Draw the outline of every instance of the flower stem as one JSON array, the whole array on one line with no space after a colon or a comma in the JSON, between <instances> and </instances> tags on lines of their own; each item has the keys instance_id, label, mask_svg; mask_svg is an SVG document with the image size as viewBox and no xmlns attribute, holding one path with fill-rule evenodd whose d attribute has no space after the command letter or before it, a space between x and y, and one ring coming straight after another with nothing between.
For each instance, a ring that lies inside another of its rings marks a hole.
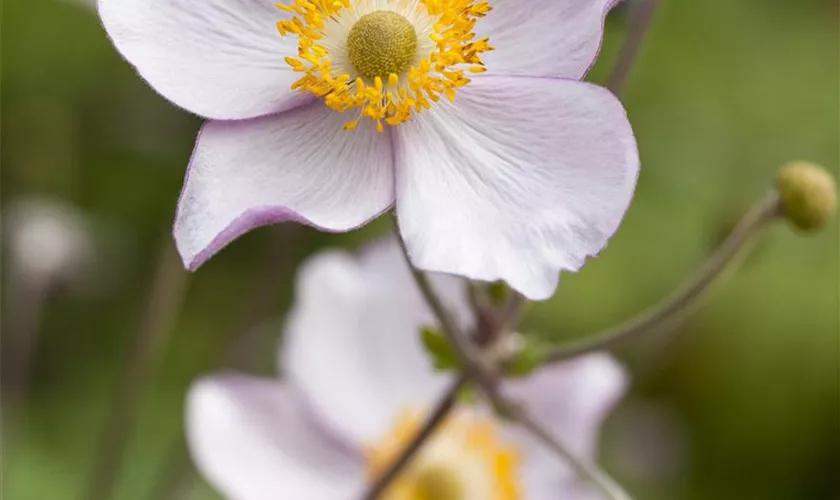
<instances>
[{"instance_id":1,"label":"flower stem","mask_svg":"<svg viewBox=\"0 0 840 500\"><path fill-rule=\"evenodd\" d=\"M248 366L248 341L243 334L261 322L277 314L278 304L273 289L300 259L309 244L309 232L301 229L297 226L287 226L283 225L270 228L269 242L252 282L250 291L243 302L243 307L235 326L231 330L231 334L226 338L218 356L212 363L214 370L234 367L238 358L245 358L237 364ZM153 500L173 500L186 497L185 491L196 475L182 428L178 435L172 442L166 457L160 461L161 465L148 499Z\"/></svg>"},{"instance_id":2,"label":"flower stem","mask_svg":"<svg viewBox=\"0 0 840 500\"><path fill-rule=\"evenodd\" d=\"M444 422L455 406L459 391L466 385L466 378L462 373L455 380L434 408L422 427L402 451L394 462L390 464L387 470L381 474L365 495L363 500L376 500L408 465L413 457L420 451L424 444L434 433L439 426Z\"/></svg>"},{"instance_id":3,"label":"flower stem","mask_svg":"<svg viewBox=\"0 0 840 500\"><path fill-rule=\"evenodd\" d=\"M426 274L415 267L411 263L407 248L399 233L397 217L392 213L395 232L403 255L415 282L433 314L438 321L443 333L454 350L460 365L468 378L484 389L494 385L492 379L488 374L488 370L477 347L468 339L458 324L454 320L445 306L434 290Z\"/></svg>"},{"instance_id":4,"label":"flower stem","mask_svg":"<svg viewBox=\"0 0 840 500\"><path fill-rule=\"evenodd\" d=\"M404 256L416 283L428 305L437 319L443 333L458 356L463 378L476 384L496 411L521 425L550 449L568 462L578 476L587 479L599 487L609 500L630 500L631 498L608 474L599 468L596 464L577 457L566 444L554 436L529 416L523 407L510 401L499 391L496 376L486 365L479 350L463 333L451 316L434 290L426 274L412 265L405 242L401 239L396 215L392 213L395 232ZM418 448L422 445L422 441L417 443Z\"/></svg>"},{"instance_id":5,"label":"flower stem","mask_svg":"<svg viewBox=\"0 0 840 500\"><path fill-rule=\"evenodd\" d=\"M7 464L15 457L26 431L26 409L28 402L30 377L36 355L39 331L43 315L54 294L54 288L49 277L37 276L28 277L20 268L11 267L4 311L5 324L2 363L2 404L4 412L2 422L2 429L5 442L3 455Z\"/></svg>"},{"instance_id":6,"label":"flower stem","mask_svg":"<svg viewBox=\"0 0 840 500\"><path fill-rule=\"evenodd\" d=\"M629 23L628 32L607 84L607 88L617 95L621 93L628 79L631 70L638 56L642 43L661 0L639 0L630 6Z\"/></svg>"},{"instance_id":7,"label":"flower stem","mask_svg":"<svg viewBox=\"0 0 840 500\"><path fill-rule=\"evenodd\" d=\"M172 247L171 238L167 235L163 240L148 301L146 313L130 348L124 369L115 392L110 413L100 439L98 451L90 478L83 496L83 500L105 500L110 498L123 462L126 447L133 433L141 400L149 378L163 348L167 344L185 296L189 277Z\"/></svg>"},{"instance_id":8,"label":"flower stem","mask_svg":"<svg viewBox=\"0 0 840 500\"><path fill-rule=\"evenodd\" d=\"M615 348L651 330L663 327L682 315L703 295L730 264L736 261L741 250L770 223L782 216L778 195L773 191L749 210L729 236L698 271L671 295L659 304L623 324L600 333L556 348L546 355L546 362L551 363L563 361L590 352Z\"/></svg>"}]
</instances>

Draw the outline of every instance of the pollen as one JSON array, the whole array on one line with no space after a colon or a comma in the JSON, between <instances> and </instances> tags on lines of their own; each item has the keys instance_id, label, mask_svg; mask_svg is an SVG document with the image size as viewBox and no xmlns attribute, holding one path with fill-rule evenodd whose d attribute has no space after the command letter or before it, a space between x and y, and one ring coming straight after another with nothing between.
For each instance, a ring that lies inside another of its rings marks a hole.
<instances>
[{"instance_id":1,"label":"pollen","mask_svg":"<svg viewBox=\"0 0 840 500\"><path fill-rule=\"evenodd\" d=\"M406 18L392 11L375 11L360 18L351 29L347 39L348 54L349 59L360 75L369 79L382 78L389 78L390 74L398 75L407 69L416 56L417 48L417 37L414 28Z\"/></svg>"},{"instance_id":2,"label":"pollen","mask_svg":"<svg viewBox=\"0 0 840 500\"><path fill-rule=\"evenodd\" d=\"M442 425L409 464L401 475L394 480L382 496L382 500L464 500L478 498L490 500L519 500L523 498L519 477L520 458L517 450L504 442L495 423L485 417L467 413L455 413ZM423 423L418 412L406 412L397 420L396 424L381 442L368 449L368 477L371 482L375 481L399 455Z\"/></svg>"},{"instance_id":3,"label":"pollen","mask_svg":"<svg viewBox=\"0 0 840 500\"><path fill-rule=\"evenodd\" d=\"M384 131L384 125L396 126L407 121L415 114L429 109L443 98L454 101L458 90L471 82L469 75L486 71L480 56L492 49L487 38L476 38L475 25L492 10L487 0L292 0L287 4L279 4L278 8L291 14L290 18L277 22L281 36L295 36L298 40L298 57L286 57L287 64L302 76L291 87L296 90L311 93L320 98L333 110L350 115L344 129L355 130L362 119L373 120L379 133Z\"/></svg>"}]
</instances>

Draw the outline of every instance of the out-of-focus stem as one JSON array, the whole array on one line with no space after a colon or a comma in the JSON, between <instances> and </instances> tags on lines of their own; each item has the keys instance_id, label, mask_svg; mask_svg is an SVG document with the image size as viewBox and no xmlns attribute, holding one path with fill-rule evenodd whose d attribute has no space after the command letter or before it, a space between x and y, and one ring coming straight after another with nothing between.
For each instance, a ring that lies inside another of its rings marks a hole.
<instances>
[{"instance_id":1,"label":"out-of-focus stem","mask_svg":"<svg viewBox=\"0 0 840 500\"><path fill-rule=\"evenodd\" d=\"M161 351L168 342L184 298L188 282L188 275L172 245L171 238L167 233L161 247L146 307L146 311L127 354L125 368L116 387L109 416L100 439L99 446L92 471L81 500L106 500L110 497L123 462L127 445L133 433L141 400L149 378L156 365Z\"/></svg>"},{"instance_id":2,"label":"out-of-focus stem","mask_svg":"<svg viewBox=\"0 0 840 500\"><path fill-rule=\"evenodd\" d=\"M251 290L243 303L241 315L219 357L213 363L217 369L226 366L248 364L247 346L240 345L250 340L241 334L277 312L277 303L276 285L290 270L299 255L300 249L306 247L308 233L302 227L294 225L282 225L270 228L269 243L258 267ZM178 498L194 479L195 471L192 466L183 431L171 444L151 492L150 500L173 500Z\"/></svg>"},{"instance_id":3,"label":"out-of-focus stem","mask_svg":"<svg viewBox=\"0 0 840 500\"><path fill-rule=\"evenodd\" d=\"M3 353L2 402L4 412L3 419L4 451L3 455L7 463L14 454L15 445L25 430L25 412L27 404L31 374L38 338L38 334L43 312L51 297L52 281L46 277L32 278L23 275L20 269L12 268L10 272L5 313L4 333L6 340Z\"/></svg>"},{"instance_id":4,"label":"out-of-focus stem","mask_svg":"<svg viewBox=\"0 0 840 500\"><path fill-rule=\"evenodd\" d=\"M440 400L435 406L422 427L387 469L376 481L364 496L364 500L376 500L399 475L422 448L425 442L430 439L439 426L444 422L455 406L459 392L466 384L466 377L462 373L455 380Z\"/></svg>"},{"instance_id":5,"label":"out-of-focus stem","mask_svg":"<svg viewBox=\"0 0 840 500\"><path fill-rule=\"evenodd\" d=\"M486 365L477 346L468 339L454 320L434 290L426 274L414 267L410 260L407 248L400 235L397 217L392 213L395 231L404 256L416 283L432 312L438 320L439 326L458 357L463 376L478 386L492 405L498 412L519 423L535 437L566 461L579 476L593 482L610 500L630 500L630 496L607 474L595 464L576 456L565 443L545 429L528 415L525 409L504 397L498 389L496 376ZM421 441L417 447L423 446Z\"/></svg>"},{"instance_id":6,"label":"out-of-focus stem","mask_svg":"<svg viewBox=\"0 0 840 500\"><path fill-rule=\"evenodd\" d=\"M617 95L621 93L627 81L632 68L636 60L642 44L661 0L636 0L630 7L627 35L623 44L607 85L610 90Z\"/></svg>"},{"instance_id":7,"label":"out-of-focus stem","mask_svg":"<svg viewBox=\"0 0 840 500\"><path fill-rule=\"evenodd\" d=\"M546 362L551 363L563 361L589 352L612 349L633 340L642 334L666 326L689 311L730 264L736 261L742 249L771 222L780 218L782 213L777 193L771 192L751 209L742 219L730 235L699 269L680 287L674 293L657 305L626 322L618 326L580 340L559 346L547 355Z\"/></svg>"},{"instance_id":8,"label":"out-of-focus stem","mask_svg":"<svg viewBox=\"0 0 840 500\"><path fill-rule=\"evenodd\" d=\"M16 269L11 269L9 285L9 297L5 313L5 333L9 336L8 351L4 357L6 363L4 385L10 400L6 398L7 408L17 409L18 405L23 403L28 387L29 372L43 310L49 298L51 286L48 279L27 279ZM16 404L10 405L11 398Z\"/></svg>"}]
</instances>

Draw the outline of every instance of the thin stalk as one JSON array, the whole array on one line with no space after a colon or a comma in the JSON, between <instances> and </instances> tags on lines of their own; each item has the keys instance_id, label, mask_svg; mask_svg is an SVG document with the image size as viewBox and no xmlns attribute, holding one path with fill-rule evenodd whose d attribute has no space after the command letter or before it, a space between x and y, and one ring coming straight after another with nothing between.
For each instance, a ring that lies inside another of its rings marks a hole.
<instances>
[{"instance_id":1,"label":"thin stalk","mask_svg":"<svg viewBox=\"0 0 840 500\"><path fill-rule=\"evenodd\" d=\"M607 84L607 88L617 95L621 93L627 81L632 68L638 56L641 47L661 0L638 0L630 6L631 10L629 17L627 34Z\"/></svg>"},{"instance_id":2,"label":"thin stalk","mask_svg":"<svg viewBox=\"0 0 840 500\"><path fill-rule=\"evenodd\" d=\"M509 412L513 419L521 425L557 455L566 460L580 477L586 477L601 488L608 498L615 500L632 500L628 493L610 476L593 462L581 459L571 452L569 446L563 442L535 420L521 406L510 406Z\"/></svg>"},{"instance_id":3,"label":"thin stalk","mask_svg":"<svg viewBox=\"0 0 840 500\"><path fill-rule=\"evenodd\" d=\"M146 312L127 354L125 369L120 378L112 402L112 407L100 439L98 452L82 500L105 500L110 498L123 463L126 449L134 430L142 398L150 376L156 365L160 354L169 339L186 293L188 277L177 254L172 247L171 238L168 234L163 240L146 307Z\"/></svg>"},{"instance_id":4,"label":"thin stalk","mask_svg":"<svg viewBox=\"0 0 840 500\"><path fill-rule=\"evenodd\" d=\"M488 370L477 347L469 340L449 312L434 290L426 274L414 267L410 260L406 246L399 233L397 218L392 212L395 232L403 255L415 282L447 339L453 347L462 369L466 372L467 377L482 387L493 384L491 379L487 377Z\"/></svg>"},{"instance_id":5,"label":"thin stalk","mask_svg":"<svg viewBox=\"0 0 840 500\"><path fill-rule=\"evenodd\" d=\"M28 401L32 371L37 350L38 336L43 314L52 297L52 280L45 276L27 277L20 269L12 268L10 272L6 306L4 310L5 323L2 368L2 403L4 411L2 422L5 449L3 455L7 463L13 459L26 430L26 409Z\"/></svg>"},{"instance_id":6,"label":"thin stalk","mask_svg":"<svg viewBox=\"0 0 840 500\"><path fill-rule=\"evenodd\" d=\"M546 362L551 363L559 362L591 352L612 349L629 342L646 332L660 328L669 324L689 310L727 268L731 264L736 261L741 251L758 234L772 222L780 217L781 211L778 196L775 192L771 192L745 215L730 235L699 269L680 287L662 302L623 324L586 338L557 347L547 355Z\"/></svg>"},{"instance_id":7,"label":"thin stalk","mask_svg":"<svg viewBox=\"0 0 840 500\"><path fill-rule=\"evenodd\" d=\"M443 333L455 351L460 363L463 376L477 385L495 409L500 413L519 423L550 449L565 459L580 477L585 478L600 488L610 500L630 500L630 496L622 490L620 486L595 464L576 457L562 441L553 436L532 419L528 415L522 407L509 401L499 392L496 378L486 365L479 350L463 333L451 316L434 290L426 275L411 264L406 246L400 235L396 216L392 214L394 223L394 228L404 256L416 283L431 310L437 319Z\"/></svg>"},{"instance_id":8,"label":"thin stalk","mask_svg":"<svg viewBox=\"0 0 840 500\"><path fill-rule=\"evenodd\" d=\"M422 448L425 443L443 423L456 405L458 392L466 385L466 377L462 373L455 380L434 408L421 428L385 472L381 475L364 496L364 500L376 500L399 475Z\"/></svg>"},{"instance_id":9,"label":"thin stalk","mask_svg":"<svg viewBox=\"0 0 840 500\"><path fill-rule=\"evenodd\" d=\"M214 369L228 368L237 365L247 366L252 362L247 349L248 339L243 334L261 322L278 313L278 296L275 292L275 287L290 271L308 244L309 232L295 225L282 225L271 228L269 242L262 257L248 295L244 301L239 318L219 356L212 364ZM159 470L155 483L151 489L150 500L173 500L181 497L184 491L195 478L196 473L189 454L183 428L171 444Z\"/></svg>"}]
</instances>

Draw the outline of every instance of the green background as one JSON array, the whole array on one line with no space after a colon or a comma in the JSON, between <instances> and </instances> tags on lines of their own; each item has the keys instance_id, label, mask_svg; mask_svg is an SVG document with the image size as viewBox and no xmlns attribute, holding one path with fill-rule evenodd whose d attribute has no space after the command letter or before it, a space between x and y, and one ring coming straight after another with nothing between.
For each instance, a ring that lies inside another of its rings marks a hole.
<instances>
[{"instance_id":1,"label":"green background","mask_svg":"<svg viewBox=\"0 0 840 500\"><path fill-rule=\"evenodd\" d=\"M30 194L55 196L78 206L97 220L97 259L81 294L67 287L51 295L40 324L24 425L4 436L3 487L7 500L84 499L110 405L127 360L139 350L133 339L141 325L157 259L174 255L170 232L176 200L199 120L171 106L146 86L112 48L94 13L79 5L46 0L4 0L2 7L2 207ZM559 338L586 335L627 317L662 298L715 247L744 210L769 188L779 165L791 159L810 159L838 172L838 4L831 0L664 0L623 97L639 140L643 166L636 197L624 224L605 252L578 274L564 276L555 298L530 308L524 330ZM837 223L816 237L803 237L781 224L769 231L737 272L729 276L695 315L680 324L667 342L658 334L621 352L636 377L631 393L609 421L604 432L603 461L640 499L743 500L819 500L840 498L840 338L838 334L838 233ZM307 255L326 245L356 246L387 228L380 222L349 235L327 235L291 225L257 231L242 238L189 278L187 295L169 336L153 354L154 363L113 498L121 500L164 498L154 491L166 475L177 477L184 466L179 456L183 396L190 380L221 365L270 374L280 322L288 301L296 265ZM590 80L605 82L625 31L625 17L618 11L609 17L606 44ZM172 498L216 498L187 468ZM4 256L4 277L12 265ZM177 269L167 280L180 281Z\"/></svg>"}]
</instances>

